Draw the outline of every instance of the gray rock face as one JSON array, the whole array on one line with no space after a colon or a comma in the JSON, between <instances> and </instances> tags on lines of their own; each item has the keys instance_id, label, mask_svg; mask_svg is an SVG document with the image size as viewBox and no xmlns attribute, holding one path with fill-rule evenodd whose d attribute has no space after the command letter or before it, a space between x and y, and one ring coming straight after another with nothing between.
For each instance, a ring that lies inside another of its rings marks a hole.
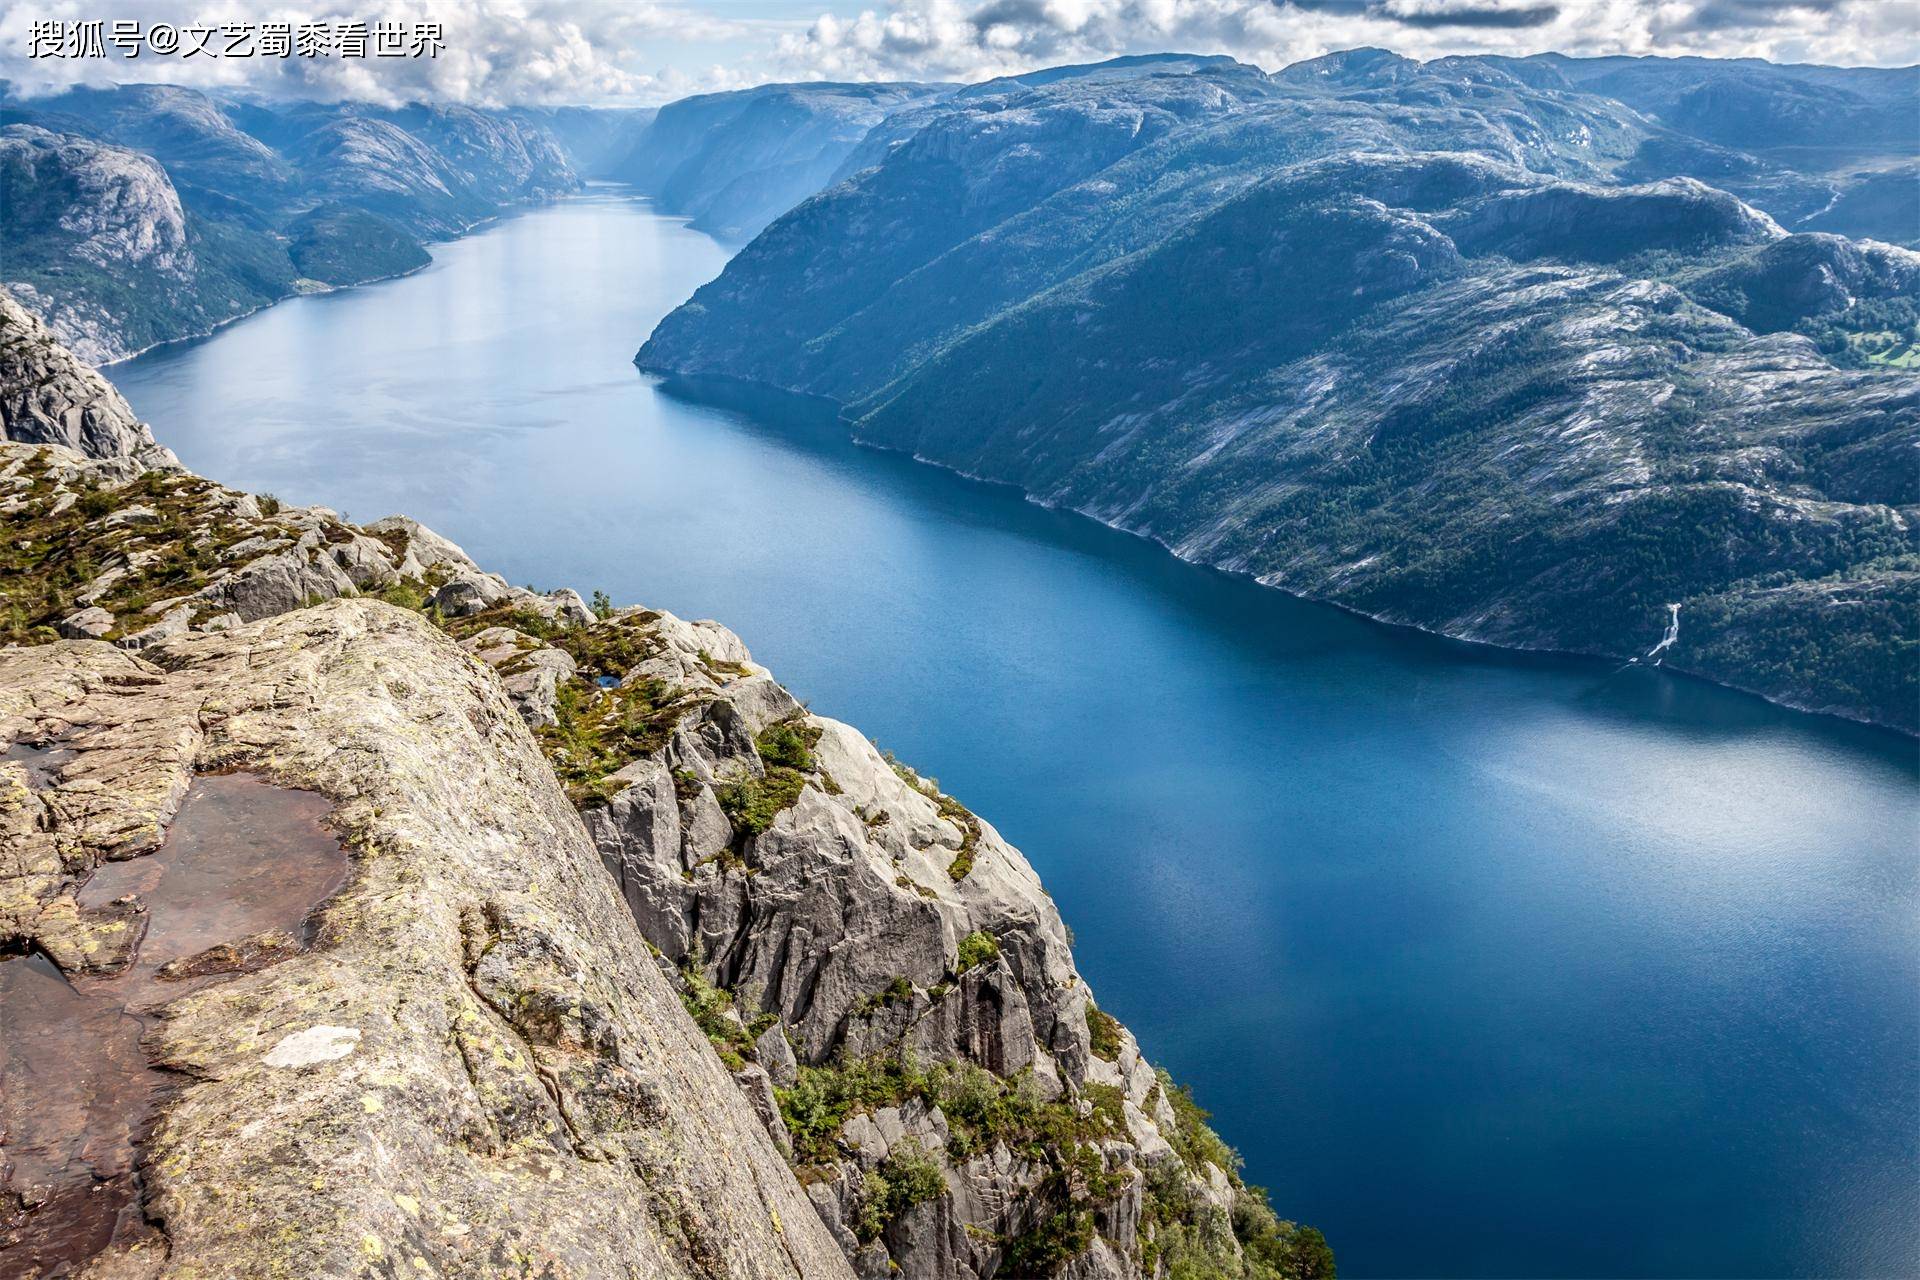
<instances>
[{"instance_id":1,"label":"gray rock face","mask_svg":"<svg viewBox=\"0 0 1920 1280\"><path fill-rule=\"evenodd\" d=\"M159 1232L93 1262L115 1276L497 1274L519 1257L548 1277L835 1277L850 1273L750 1103L706 1046L653 963L538 750L495 681L420 617L372 602L341 602L248 625L227 635L174 637L140 658L92 641L0 650L0 734L10 741L54 735L75 755L53 783L28 788L20 764L0 764L0 932L13 947L31 940L58 956L95 921L72 909L76 869L129 853L129 828L165 829L194 769L241 768L339 800L333 826L357 853L347 885L328 902L314 948L171 1000L148 1043L179 1081L145 1150L147 1212Z\"/></svg>"},{"instance_id":2,"label":"gray rock face","mask_svg":"<svg viewBox=\"0 0 1920 1280\"><path fill-rule=\"evenodd\" d=\"M664 959L711 987L733 992L760 1032L742 1039L771 1083L791 1088L807 1069L895 1059L972 1066L1061 1106L1092 1108L1095 1096L1109 1097L1115 1124L1096 1145L1112 1179L1096 1211L1105 1238L1078 1263L1087 1275L1140 1276L1139 1225L1148 1169L1157 1166L1189 1178L1162 1130L1172 1122L1156 1075L1117 1023L1111 1061L1092 1051L1090 992L1074 965L1064 925L1028 863L988 824L881 754L852 727L806 713L749 658L738 639L715 624L647 614L653 652L623 675L625 684L654 679L691 704L663 748L614 774L609 798L582 810L587 828L643 933ZM1004 1273L1007 1245L1060 1205L1053 1166L994 1143L979 1151L959 1148L938 1096L909 1095L898 1105L855 1114L827 1147L803 1150L809 1194L862 1274L971 1278ZM871 1231L872 1184L903 1141L939 1170L940 1190ZM770 733L808 742L805 782L762 830L742 829L735 807L741 796L782 776ZM741 1081L757 1096L761 1076Z\"/></svg>"},{"instance_id":3,"label":"gray rock face","mask_svg":"<svg viewBox=\"0 0 1920 1280\"><path fill-rule=\"evenodd\" d=\"M149 427L137 421L130 406L109 382L55 339L44 325L5 290L0 288L0 439L14 442L63 445L91 458L129 457L149 466L178 465L172 454L155 443Z\"/></svg>"},{"instance_id":4,"label":"gray rock face","mask_svg":"<svg viewBox=\"0 0 1920 1280\"><path fill-rule=\"evenodd\" d=\"M0 130L0 171L6 172L14 198L24 198L30 188L60 184L70 188L71 200L59 213L58 225L75 257L98 268L139 265L183 283L197 270L180 199L161 164L135 151L18 123Z\"/></svg>"},{"instance_id":5,"label":"gray rock face","mask_svg":"<svg viewBox=\"0 0 1920 1280\"><path fill-rule=\"evenodd\" d=\"M98 639L112 629L114 622L113 615L97 607L90 607L76 611L58 624L57 629L64 639Z\"/></svg>"},{"instance_id":6,"label":"gray rock face","mask_svg":"<svg viewBox=\"0 0 1920 1280\"><path fill-rule=\"evenodd\" d=\"M3 285L81 357L94 363L120 359L152 343L146 324L150 317L167 316L185 332L204 331L245 305L226 296L228 280L195 249L188 214L168 173L152 157L91 138L16 123L0 129L0 229L8 240Z\"/></svg>"}]
</instances>

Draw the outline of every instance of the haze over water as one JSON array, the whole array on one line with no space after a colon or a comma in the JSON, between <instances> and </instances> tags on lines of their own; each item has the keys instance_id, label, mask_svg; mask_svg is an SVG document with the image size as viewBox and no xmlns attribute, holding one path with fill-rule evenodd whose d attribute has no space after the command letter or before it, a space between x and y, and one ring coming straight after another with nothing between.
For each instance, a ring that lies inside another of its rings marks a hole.
<instances>
[{"instance_id":1,"label":"haze over water","mask_svg":"<svg viewBox=\"0 0 1920 1280\"><path fill-rule=\"evenodd\" d=\"M1376 625L1176 561L1156 547L904 459L854 447L823 415L763 397L668 391L629 364L652 324L724 265L724 250L639 202L601 190L436 248L434 267L406 280L285 303L220 333L108 371L189 467L222 482L371 519L397 510L418 517L518 583L576 588L728 624L815 711L853 722L992 822L1033 861L1076 933L1076 954L1097 995L1208 1108L1281 1213L1323 1228L1346 1276L1890 1276L1920 1273L1920 774L1910 740L1794 712L1654 670L1492 652Z\"/></svg>"}]
</instances>

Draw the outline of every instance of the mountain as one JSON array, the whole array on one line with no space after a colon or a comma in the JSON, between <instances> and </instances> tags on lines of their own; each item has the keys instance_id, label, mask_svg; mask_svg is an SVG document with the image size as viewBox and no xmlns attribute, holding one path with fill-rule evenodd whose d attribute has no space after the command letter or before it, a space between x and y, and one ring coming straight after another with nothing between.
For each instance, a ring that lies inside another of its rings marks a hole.
<instances>
[{"instance_id":1,"label":"mountain","mask_svg":"<svg viewBox=\"0 0 1920 1280\"><path fill-rule=\"evenodd\" d=\"M1330 1280L1333 1261L1318 1233L1278 1219L1196 1104L1092 998L1059 913L1026 859L958 800L842 723L811 714L720 624L512 586L404 516L364 524L210 484L125 431L66 444L0 443L1 580L11 606L0 656L0 855L0 1016L53 1054L9 1073L5 1122L26 1157L0 1201L0 1268L10 1274L250 1275L409 1271L490 1275L517 1258L553 1277L609 1276L1210 1277ZM15 440L16 404L34 402L33 422L125 410L71 354L39 338L31 362L0 346L0 402ZM185 935L166 919L165 862L176 838L210 861L272 854L239 895L197 894L232 910ZM303 885L280 827L289 809L341 864L270 931L232 923ZM139 898L87 896L102 863L132 877ZM94 1004L148 980L151 1008Z\"/></svg>"},{"instance_id":2,"label":"mountain","mask_svg":"<svg viewBox=\"0 0 1920 1280\"><path fill-rule=\"evenodd\" d=\"M1651 143L1692 156L1669 123L1575 83L1563 60L1446 59L1427 64L1358 49L1266 74L1237 64L1123 67L1031 83L997 82L890 119L874 163L774 223L646 340L637 362L658 372L746 379L839 401L857 438L995 481L1163 542L1179 554L1389 620L1490 643L1659 662L1808 708L1920 731L1920 549L1915 534L1920 416L1918 256L1902 247L1789 231L1772 214L1705 180L1650 165ZM1819 78L1825 103L1854 80L1835 71ZM1857 131L1851 105L1824 128ZM1778 91L1791 102L1811 92L1796 78ZM1687 64L1634 70L1691 78Z\"/></svg>"},{"instance_id":3,"label":"mountain","mask_svg":"<svg viewBox=\"0 0 1920 1280\"><path fill-rule=\"evenodd\" d=\"M1765 208L1792 231L1828 231L1920 247L1920 160L1916 160L1914 120L1920 117L1920 68L1844 68L1774 64L1755 59L1620 57L1578 59L1549 54L1525 61L1552 69L1571 87L1620 100L1666 128L1648 141L1641 162L1645 175L1693 176L1721 186Z\"/></svg>"},{"instance_id":4,"label":"mountain","mask_svg":"<svg viewBox=\"0 0 1920 1280\"><path fill-rule=\"evenodd\" d=\"M8 246L4 267L7 287L87 360L113 360L158 342L202 331L293 292L296 274L285 253L263 233L188 209L164 167L148 155L74 135L17 124L0 127L0 237Z\"/></svg>"},{"instance_id":5,"label":"mountain","mask_svg":"<svg viewBox=\"0 0 1920 1280\"><path fill-rule=\"evenodd\" d=\"M0 231L10 248L3 268L8 287L87 359L110 362L164 341L196 335L298 291L366 282L417 269L429 261L423 241L455 235L519 203L549 198L579 185L562 142L532 114L418 105L398 109L218 97L168 85L76 90L8 105L0 118Z\"/></svg>"},{"instance_id":6,"label":"mountain","mask_svg":"<svg viewBox=\"0 0 1920 1280\"><path fill-rule=\"evenodd\" d=\"M688 216L695 227L727 241L747 241L775 218L825 186L872 127L892 113L939 96L944 87L907 84L818 84L782 84L688 98L664 106L611 173L654 197L663 210Z\"/></svg>"}]
</instances>

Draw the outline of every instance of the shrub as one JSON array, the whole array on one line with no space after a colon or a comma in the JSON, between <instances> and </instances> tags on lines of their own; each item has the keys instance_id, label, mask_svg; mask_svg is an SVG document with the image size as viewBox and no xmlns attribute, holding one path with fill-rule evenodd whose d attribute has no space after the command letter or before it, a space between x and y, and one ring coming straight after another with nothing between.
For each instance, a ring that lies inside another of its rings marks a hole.
<instances>
[{"instance_id":1,"label":"shrub","mask_svg":"<svg viewBox=\"0 0 1920 1280\"><path fill-rule=\"evenodd\" d=\"M861 1202L854 1223L856 1237L863 1241L873 1240L912 1206L934 1198L945 1192L946 1186L940 1167L915 1141L909 1139L896 1144L878 1167L865 1175Z\"/></svg>"},{"instance_id":2,"label":"shrub","mask_svg":"<svg viewBox=\"0 0 1920 1280\"><path fill-rule=\"evenodd\" d=\"M1000 950L997 940L990 934L983 931L974 931L963 938L959 945L955 974L962 974L973 968L991 961L999 956Z\"/></svg>"},{"instance_id":3,"label":"shrub","mask_svg":"<svg viewBox=\"0 0 1920 1280\"><path fill-rule=\"evenodd\" d=\"M738 834L751 837L761 834L771 827L778 814L794 804L807 783L805 775L791 768L777 766L769 769L764 776L727 784L717 789L716 798Z\"/></svg>"},{"instance_id":4,"label":"shrub","mask_svg":"<svg viewBox=\"0 0 1920 1280\"><path fill-rule=\"evenodd\" d=\"M381 591L379 598L385 602L406 609L417 612L423 611L426 604L426 597L420 588L420 584L415 579L401 578L390 584Z\"/></svg>"},{"instance_id":5,"label":"shrub","mask_svg":"<svg viewBox=\"0 0 1920 1280\"><path fill-rule=\"evenodd\" d=\"M878 992L861 997L851 1007L852 1015L859 1017L867 1017L878 1010L911 1001L914 986L906 976L896 975L885 988Z\"/></svg>"},{"instance_id":6,"label":"shrub","mask_svg":"<svg viewBox=\"0 0 1920 1280\"><path fill-rule=\"evenodd\" d=\"M708 982L697 969L689 968L683 971L684 987L681 993L682 1003L696 1024L707 1037L730 1070L740 1070L751 1053L752 1037L736 1018L728 1016L735 1002L731 993Z\"/></svg>"},{"instance_id":7,"label":"shrub","mask_svg":"<svg viewBox=\"0 0 1920 1280\"><path fill-rule=\"evenodd\" d=\"M1120 1023L1110 1015L1098 1009L1090 1000L1085 1007L1087 1025L1091 1050L1097 1057L1109 1062L1117 1061L1121 1047Z\"/></svg>"},{"instance_id":8,"label":"shrub","mask_svg":"<svg viewBox=\"0 0 1920 1280\"><path fill-rule=\"evenodd\" d=\"M613 689L600 689L576 677L561 684L556 693L556 724L541 728L538 735L556 773L577 806L603 803L609 798L607 778L626 765L663 747L688 703L672 699L664 682L652 679L631 681Z\"/></svg>"},{"instance_id":9,"label":"shrub","mask_svg":"<svg viewBox=\"0 0 1920 1280\"><path fill-rule=\"evenodd\" d=\"M799 719L781 721L767 727L756 737L756 750L766 764L807 772L814 771L818 765L811 751L822 735L822 730Z\"/></svg>"},{"instance_id":10,"label":"shrub","mask_svg":"<svg viewBox=\"0 0 1920 1280\"><path fill-rule=\"evenodd\" d=\"M834 1160L836 1153L833 1143L847 1119L858 1111L893 1104L923 1091L927 1082L909 1057L897 1058L860 1058L820 1067L802 1065L792 1088L776 1089L776 1096L799 1162L817 1164Z\"/></svg>"},{"instance_id":11,"label":"shrub","mask_svg":"<svg viewBox=\"0 0 1920 1280\"><path fill-rule=\"evenodd\" d=\"M1194 1101L1189 1085L1175 1086L1166 1072L1162 1070L1158 1073L1161 1086L1171 1105L1176 1117L1175 1131L1167 1136L1171 1145L1195 1174L1203 1173L1205 1163L1217 1166L1238 1184L1239 1157L1206 1123L1211 1116Z\"/></svg>"},{"instance_id":12,"label":"shrub","mask_svg":"<svg viewBox=\"0 0 1920 1280\"><path fill-rule=\"evenodd\" d=\"M1053 1214L1019 1237L1009 1246L1005 1259L1005 1268L1009 1275L1041 1277L1054 1275L1069 1261L1083 1253L1091 1246L1093 1233L1092 1214L1086 1211L1063 1210Z\"/></svg>"}]
</instances>

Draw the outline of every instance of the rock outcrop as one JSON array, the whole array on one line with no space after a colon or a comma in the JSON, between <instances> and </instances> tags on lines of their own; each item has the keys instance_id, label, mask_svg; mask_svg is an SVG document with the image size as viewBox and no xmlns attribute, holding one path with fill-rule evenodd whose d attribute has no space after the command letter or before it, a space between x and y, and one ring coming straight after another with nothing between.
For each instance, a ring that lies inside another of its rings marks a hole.
<instances>
[{"instance_id":1,"label":"rock outcrop","mask_svg":"<svg viewBox=\"0 0 1920 1280\"><path fill-rule=\"evenodd\" d=\"M606 776L582 809L586 824L649 942L682 973L696 1008L750 1095L778 1085L785 1108L773 1131L796 1152L809 1194L865 1276L963 1277L1045 1274L1074 1260L1076 1275L1151 1275L1155 1231L1141 1223L1174 1202L1232 1213L1236 1197L1230 1169L1178 1155L1176 1103L1127 1031L1098 1010L1072 959L1066 928L1031 867L991 826L846 725L807 713L723 627L643 614L647 646L621 685L657 685L655 697L686 708L661 746Z\"/></svg>"},{"instance_id":2,"label":"rock outcrop","mask_svg":"<svg viewBox=\"0 0 1920 1280\"><path fill-rule=\"evenodd\" d=\"M157 445L148 427L137 420L129 404L107 380L56 340L36 316L18 303L6 290L0 288L0 439L16 442L64 445L92 459L130 458L146 466L174 465L173 454Z\"/></svg>"},{"instance_id":3,"label":"rock outcrop","mask_svg":"<svg viewBox=\"0 0 1920 1280\"><path fill-rule=\"evenodd\" d=\"M179 1081L143 1151L146 1229L122 1231L88 1274L175 1276L492 1276L833 1277L848 1268L765 1132L660 975L566 799L498 684L425 619L382 603L342 601L214 634L182 634L134 654L97 641L0 650L0 737L59 746L67 761L36 784L17 762L0 765L5 943L38 947L70 969L134 935L121 904L95 917L75 908L74 887L99 860L137 858L153 847L196 771L241 769L336 800L332 825L353 852L349 883L320 909L313 947L170 1001L147 1034L147 1048Z\"/></svg>"}]
</instances>

